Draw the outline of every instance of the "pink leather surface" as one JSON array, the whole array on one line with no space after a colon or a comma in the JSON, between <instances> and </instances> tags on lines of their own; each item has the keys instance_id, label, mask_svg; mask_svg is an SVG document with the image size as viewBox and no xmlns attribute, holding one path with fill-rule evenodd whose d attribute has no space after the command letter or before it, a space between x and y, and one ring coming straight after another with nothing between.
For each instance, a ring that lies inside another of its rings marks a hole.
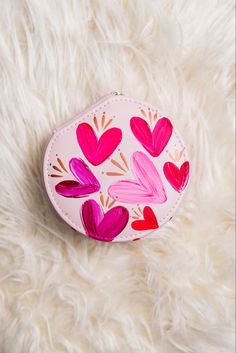
<instances>
[{"instance_id":1,"label":"pink leather surface","mask_svg":"<svg viewBox=\"0 0 236 353\"><path fill-rule=\"evenodd\" d=\"M102 99L96 104L54 131L46 150L44 160L44 177L46 189L52 203L59 214L70 226L81 233L98 240L118 242L132 240L147 236L151 232L158 233L157 229L172 217L181 200L187 184L189 175L189 163L185 146L179 134L168 117L164 117L156 108L145 102L121 95L115 96L111 95Z\"/></svg>"}]
</instances>

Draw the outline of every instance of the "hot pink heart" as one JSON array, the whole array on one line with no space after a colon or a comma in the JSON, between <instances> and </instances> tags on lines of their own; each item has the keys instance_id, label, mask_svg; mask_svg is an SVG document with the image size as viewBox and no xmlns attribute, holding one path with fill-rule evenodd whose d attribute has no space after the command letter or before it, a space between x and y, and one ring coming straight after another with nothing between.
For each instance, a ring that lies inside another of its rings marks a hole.
<instances>
[{"instance_id":1,"label":"hot pink heart","mask_svg":"<svg viewBox=\"0 0 236 353\"><path fill-rule=\"evenodd\" d=\"M136 180L121 180L112 184L108 190L109 195L113 198L121 202L130 203L139 203L160 204L165 202L167 198L165 190L160 176L156 168L151 160L142 152L134 152L131 158L131 165L133 173L136 177Z\"/></svg>"},{"instance_id":2,"label":"hot pink heart","mask_svg":"<svg viewBox=\"0 0 236 353\"><path fill-rule=\"evenodd\" d=\"M89 162L95 166L99 165L105 161L115 150L120 143L122 138L122 133L121 129L117 128L112 128L103 133L99 140L98 139L93 129L88 123L82 123L78 125L76 132L78 142L83 153Z\"/></svg>"},{"instance_id":3,"label":"hot pink heart","mask_svg":"<svg viewBox=\"0 0 236 353\"><path fill-rule=\"evenodd\" d=\"M158 157L166 146L172 134L173 128L172 124L168 118L164 117L158 120L152 133L149 126L145 120L139 117L133 117L130 121L130 126L133 133L137 139L150 154L154 157Z\"/></svg>"},{"instance_id":4,"label":"hot pink heart","mask_svg":"<svg viewBox=\"0 0 236 353\"><path fill-rule=\"evenodd\" d=\"M65 180L57 184L55 187L56 192L62 196L67 197L77 198L84 197L92 193L96 192L100 190L100 184L92 172L82 159L76 158L72 158L69 163L69 167L76 180Z\"/></svg>"},{"instance_id":5,"label":"hot pink heart","mask_svg":"<svg viewBox=\"0 0 236 353\"><path fill-rule=\"evenodd\" d=\"M110 242L119 234L120 234L127 224L129 219L129 212L125 207L119 206L114 207L104 214L103 210L98 203L94 200L91 199L86 201L82 206L81 211L81 217L84 229L87 235L90 237L98 240Z\"/></svg>"},{"instance_id":6,"label":"hot pink heart","mask_svg":"<svg viewBox=\"0 0 236 353\"><path fill-rule=\"evenodd\" d=\"M188 182L189 176L189 162L187 161L182 164L182 165L179 169L176 165L171 162L166 162L164 165L163 170L167 180L176 191L180 193L184 190Z\"/></svg>"}]
</instances>

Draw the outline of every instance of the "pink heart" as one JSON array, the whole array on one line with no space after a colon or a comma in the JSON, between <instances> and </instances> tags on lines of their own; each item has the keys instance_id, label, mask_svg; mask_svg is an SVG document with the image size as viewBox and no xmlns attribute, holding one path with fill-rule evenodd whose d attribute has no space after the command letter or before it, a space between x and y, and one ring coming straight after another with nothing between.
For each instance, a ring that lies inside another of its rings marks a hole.
<instances>
[{"instance_id":1,"label":"pink heart","mask_svg":"<svg viewBox=\"0 0 236 353\"><path fill-rule=\"evenodd\" d=\"M98 203L94 200L91 199L86 201L82 206L81 211L81 217L84 229L87 235L92 238L99 240L108 242L113 240L118 234L120 234L127 224L129 219L129 212L125 207L119 206L114 207L104 214L103 210Z\"/></svg>"},{"instance_id":2,"label":"pink heart","mask_svg":"<svg viewBox=\"0 0 236 353\"><path fill-rule=\"evenodd\" d=\"M182 164L182 165L179 169L176 165L171 162L166 162L164 165L163 170L167 180L176 191L180 193L180 192L184 190L188 182L189 176L189 162L187 161Z\"/></svg>"},{"instance_id":3,"label":"pink heart","mask_svg":"<svg viewBox=\"0 0 236 353\"><path fill-rule=\"evenodd\" d=\"M99 165L105 161L114 151L120 143L122 138L122 133L121 129L117 128L112 128L103 133L99 140L98 139L93 129L88 123L82 123L78 125L76 132L78 142L82 151L89 162L95 166Z\"/></svg>"},{"instance_id":4,"label":"pink heart","mask_svg":"<svg viewBox=\"0 0 236 353\"><path fill-rule=\"evenodd\" d=\"M69 167L76 180L65 180L57 184L55 187L56 192L62 196L66 197L70 197L77 198L84 197L92 193L96 192L100 190L100 184L94 175L82 159L76 158L72 158L69 163Z\"/></svg>"},{"instance_id":5,"label":"pink heart","mask_svg":"<svg viewBox=\"0 0 236 353\"><path fill-rule=\"evenodd\" d=\"M153 132L151 132L150 128L146 121L139 117L132 117L130 121L130 126L132 131L136 138L150 154L154 157L158 157L166 146L172 134L173 128L172 124L168 118L164 117L158 120L154 128Z\"/></svg>"},{"instance_id":6,"label":"pink heart","mask_svg":"<svg viewBox=\"0 0 236 353\"><path fill-rule=\"evenodd\" d=\"M136 177L136 180L121 180L112 184L108 190L109 195L113 198L121 202L130 203L148 203L150 204L155 203L160 204L165 202L167 198L165 190L162 181L158 172L152 161L142 152L134 152L131 158L131 165L133 173Z\"/></svg>"}]
</instances>

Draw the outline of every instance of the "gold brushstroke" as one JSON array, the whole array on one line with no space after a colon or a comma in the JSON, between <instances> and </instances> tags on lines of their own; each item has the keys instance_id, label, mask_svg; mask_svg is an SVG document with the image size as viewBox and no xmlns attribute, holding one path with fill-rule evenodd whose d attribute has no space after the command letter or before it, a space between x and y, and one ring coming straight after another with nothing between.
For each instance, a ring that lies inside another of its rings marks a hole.
<instances>
[{"instance_id":1,"label":"gold brushstroke","mask_svg":"<svg viewBox=\"0 0 236 353\"><path fill-rule=\"evenodd\" d=\"M148 116L149 114L149 119L151 125L152 123L152 114L150 110Z\"/></svg>"},{"instance_id":2,"label":"gold brushstroke","mask_svg":"<svg viewBox=\"0 0 236 353\"><path fill-rule=\"evenodd\" d=\"M174 156L170 153L168 154L171 159L175 162L178 162L181 158L183 154L184 150L183 148L182 150L178 151L175 152Z\"/></svg>"},{"instance_id":3,"label":"gold brushstroke","mask_svg":"<svg viewBox=\"0 0 236 353\"><path fill-rule=\"evenodd\" d=\"M110 208L115 204L116 200L112 200L110 204L109 203L108 208Z\"/></svg>"},{"instance_id":4,"label":"gold brushstroke","mask_svg":"<svg viewBox=\"0 0 236 353\"><path fill-rule=\"evenodd\" d=\"M100 194L100 200L103 207L104 207L104 198L102 192Z\"/></svg>"},{"instance_id":5,"label":"gold brushstroke","mask_svg":"<svg viewBox=\"0 0 236 353\"><path fill-rule=\"evenodd\" d=\"M140 215L143 215L143 213L140 207L138 207L138 211L142 214Z\"/></svg>"},{"instance_id":6,"label":"gold brushstroke","mask_svg":"<svg viewBox=\"0 0 236 353\"><path fill-rule=\"evenodd\" d=\"M120 176L125 175L123 173L111 172L106 172L106 175L111 176Z\"/></svg>"},{"instance_id":7,"label":"gold brushstroke","mask_svg":"<svg viewBox=\"0 0 236 353\"><path fill-rule=\"evenodd\" d=\"M136 210L133 210L133 211L139 218L139 215Z\"/></svg>"},{"instance_id":8,"label":"gold brushstroke","mask_svg":"<svg viewBox=\"0 0 236 353\"><path fill-rule=\"evenodd\" d=\"M158 114L157 111L154 115L154 123L158 118Z\"/></svg>"},{"instance_id":9,"label":"gold brushstroke","mask_svg":"<svg viewBox=\"0 0 236 353\"><path fill-rule=\"evenodd\" d=\"M56 167L58 166L53 165L53 169L61 173L63 172L59 169L61 168Z\"/></svg>"},{"instance_id":10,"label":"gold brushstroke","mask_svg":"<svg viewBox=\"0 0 236 353\"><path fill-rule=\"evenodd\" d=\"M106 202L105 207L107 207L110 200L109 196L108 195Z\"/></svg>"},{"instance_id":11,"label":"gold brushstroke","mask_svg":"<svg viewBox=\"0 0 236 353\"><path fill-rule=\"evenodd\" d=\"M178 162L180 160L183 154L184 150L184 147L183 149L179 151L178 156Z\"/></svg>"},{"instance_id":12,"label":"gold brushstroke","mask_svg":"<svg viewBox=\"0 0 236 353\"><path fill-rule=\"evenodd\" d=\"M93 120L95 126L98 131L99 129L97 118L95 114Z\"/></svg>"},{"instance_id":13,"label":"gold brushstroke","mask_svg":"<svg viewBox=\"0 0 236 353\"><path fill-rule=\"evenodd\" d=\"M68 173L68 172L61 159L59 158L57 158L57 160L63 170L67 173Z\"/></svg>"},{"instance_id":14,"label":"gold brushstroke","mask_svg":"<svg viewBox=\"0 0 236 353\"><path fill-rule=\"evenodd\" d=\"M128 164L124 155L122 152L120 152L120 156L125 165L128 170L129 170Z\"/></svg>"},{"instance_id":15,"label":"gold brushstroke","mask_svg":"<svg viewBox=\"0 0 236 353\"><path fill-rule=\"evenodd\" d=\"M62 177L62 175L53 174L49 175L52 177L57 177L55 178L59 177Z\"/></svg>"},{"instance_id":16,"label":"gold brushstroke","mask_svg":"<svg viewBox=\"0 0 236 353\"><path fill-rule=\"evenodd\" d=\"M131 218L135 219L139 219L139 217L131 216Z\"/></svg>"},{"instance_id":17,"label":"gold brushstroke","mask_svg":"<svg viewBox=\"0 0 236 353\"><path fill-rule=\"evenodd\" d=\"M169 154L168 154L170 158L174 161L175 161L175 156L174 158L170 152Z\"/></svg>"},{"instance_id":18,"label":"gold brushstroke","mask_svg":"<svg viewBox=\"0 0 236 353\"><path fill-rule=\"evenodd\" d=\"M105 115L103 113L102 117L101 121L102 119L102 128L104 128L105 120Z\"/></svg>"},{"instance_id":19,"label":"gold brushstroke","mask_svg":"<svg viewBox=\"0 0 236 353\"><path fill-rule=\"evenodd\" d=\"M143 116L146 117L146 112L142 109L140 110Z\"/></svg>"},{"instance_id":20,"label":"gold brushstroke","mask_svg":"<svg viewBox=\"0 0 236 353\"><path fill-rule=\"evenodd\" d=\"M113 119L110 119L106 124L104 127L104 130L109 126Z\"/></svg>"},{"instance_id":21,"label":"gold brushstroke","mask_svg":"<svg viewBox=\"0 0 236 353\"><path fill-rule=\"evenodd\" d=\"M111 163L117 167L125 172L127 171L121 166L121 164L116 161L117 160L111 159Z\"/></svg>"}]
</instances>

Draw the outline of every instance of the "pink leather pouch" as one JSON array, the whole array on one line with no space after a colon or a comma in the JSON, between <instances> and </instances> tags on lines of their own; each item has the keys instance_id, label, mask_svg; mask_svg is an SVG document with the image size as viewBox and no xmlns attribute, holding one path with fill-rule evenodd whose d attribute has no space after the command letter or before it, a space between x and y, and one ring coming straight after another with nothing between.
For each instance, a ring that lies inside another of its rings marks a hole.
<instances>
[{"instance_id":1,"label":"pink leather pouch","mask_svg":"<svg viewBox=\"0 0 236 353\"><path fill-rule=\"evenodd\" d=\"M157 229L172 217L181 200L189 178L189 163L185 146L180 135L173 125L169 118L160 113L157 108L146 102L125 96L115 92L103 98L55 130L49 142L45 153L43 169L46 190L53 205L61 217L75 230L87 236L101 241L118 242L134 240L148 236L151 232L158 233Z\"/></svg>"}]
</instances>

